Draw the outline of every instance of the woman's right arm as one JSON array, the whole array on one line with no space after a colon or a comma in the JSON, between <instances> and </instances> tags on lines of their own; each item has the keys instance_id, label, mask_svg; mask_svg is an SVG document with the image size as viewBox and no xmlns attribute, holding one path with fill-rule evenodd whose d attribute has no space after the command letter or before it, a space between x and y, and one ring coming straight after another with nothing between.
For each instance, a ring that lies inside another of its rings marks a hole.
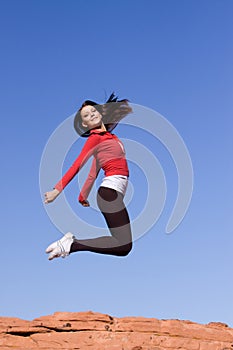
<instances>
[{"instance_id":1,"label":"woman's right arm","mask_svg":"<svg viewBox=\"0 0 233 350\"><path fill-rule=\"evenodd\" d=\"M89 137L84 146L81 152L70 168L68 170L57 184L55 185L53 190L45 193L45 203L49 203L53 201L68 184L74 177L84 165L87 161L93 154L96 146L98 143L98 138L96 134L94 135Z\"/></svg>"}]
</instances>

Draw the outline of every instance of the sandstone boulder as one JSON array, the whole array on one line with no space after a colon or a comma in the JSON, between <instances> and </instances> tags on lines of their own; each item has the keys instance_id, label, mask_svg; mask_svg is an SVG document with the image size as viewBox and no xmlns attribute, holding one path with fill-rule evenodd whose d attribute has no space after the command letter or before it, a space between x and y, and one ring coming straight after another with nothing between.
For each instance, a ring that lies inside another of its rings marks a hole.
<instances>
[{"instance_id":1,"label":"sandstone boulder","mask_svg":"<svg viewBox=\"0 0 233 350\"><path fill-rule=\"evenodd\" d=\"M213 322L203 325L188 321L174 320L159 320L154 318L134 317L130 317L118 318L103 314L90 312L81 312L75 313L57 312L52 315L39 317L31 321L22 320L17 318L0 317L0 350L32 350L36 349L51 350L122 350L233 350L233 329L223 323Z\"/></svg>"}]
</instances>

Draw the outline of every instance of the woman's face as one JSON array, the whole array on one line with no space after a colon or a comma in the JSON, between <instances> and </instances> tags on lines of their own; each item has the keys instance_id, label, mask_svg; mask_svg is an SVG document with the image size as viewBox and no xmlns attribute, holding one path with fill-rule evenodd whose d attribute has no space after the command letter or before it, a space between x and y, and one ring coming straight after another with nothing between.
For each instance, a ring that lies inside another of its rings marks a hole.
<instances>
[{"instance_id":1,"label":"woman's face","mask_svg":"<svg viewBox=\"0 0 233 350\"><path fill-rule=\"evenodd\" d=\"M97 110L94 106L93 106L88 105L83 107L80 113L81 115L82 121L82 125L87 128L90 129L97 128L95 127L101 126L102 122L102 116Z\"/></svg>"}]
</instances>

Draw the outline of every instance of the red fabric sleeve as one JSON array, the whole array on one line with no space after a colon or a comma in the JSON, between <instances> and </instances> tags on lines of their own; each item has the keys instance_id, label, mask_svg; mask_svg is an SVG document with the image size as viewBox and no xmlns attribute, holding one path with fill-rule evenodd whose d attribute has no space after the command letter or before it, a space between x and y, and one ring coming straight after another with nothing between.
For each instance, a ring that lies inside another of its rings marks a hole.
<instances>
[{"instance_id":1,"label":"red fabric sleeve","mask_svg":"<svg viewBox=\"0 0 233 350\"><path fill-rule=\"evenodd\" d=\"M90 171L86 180L81 190L78 198L79 202L81 202L88 199L87 198L97 177L100 170L100 168L99 166L96 158L94 158L92 163Z\"/></svg>"},{"instance_id":2,"label":"red fabric sleeve","mask_svg":"<svg viewBox=\"0 0 233 350\"><path fill-rule=\"evenodd\" d=\"M95 148L98 143L99 139L99 135L93 134L95 135L90 136L86 142L80 154L77 158L72 165L64 175L60 181L53 187L57 189L57 190L61 192L74 177L84 165L90 157L94 154Z\"/></svg>"}]
</instances>

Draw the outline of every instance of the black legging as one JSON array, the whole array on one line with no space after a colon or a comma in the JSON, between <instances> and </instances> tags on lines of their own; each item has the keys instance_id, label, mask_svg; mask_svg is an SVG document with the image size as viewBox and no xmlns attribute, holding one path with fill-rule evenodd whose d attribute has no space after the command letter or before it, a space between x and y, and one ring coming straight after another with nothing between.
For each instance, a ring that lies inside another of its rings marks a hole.
<instances>
[{"instance_id":1,"label":"black legging","mask_svg":"<svg viewBox=\"0 0 233 350\"><path fill-rule=\"evenodd\" d=\"M100 187L98 191L97 198L97 203L100 210L104 216L106 222L112 236L105 236L92 239L88 239L82 240L75 239L71 246L70 253L81 251L88 251L103 254L108 254L118 256L126 256L131 251L132 247L132 239L130 223L129 216L124 204L123 199L123 195L113 189L108 188L104 187Z\"/></svg>"}]
</instances>

